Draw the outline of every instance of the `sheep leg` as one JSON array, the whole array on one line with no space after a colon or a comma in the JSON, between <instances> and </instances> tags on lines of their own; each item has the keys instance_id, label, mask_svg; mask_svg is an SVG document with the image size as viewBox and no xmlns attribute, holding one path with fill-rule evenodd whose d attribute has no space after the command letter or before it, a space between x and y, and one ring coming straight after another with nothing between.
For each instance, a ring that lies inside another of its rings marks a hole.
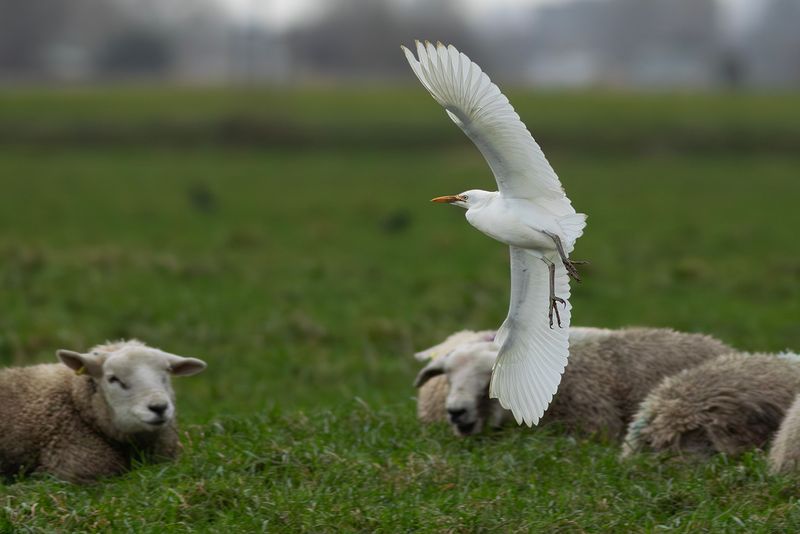
<instances>
[{"instance_id":1,"label":"sheep leg","mask_svg":"<svg viewBox=\"0 0 800 534\"><path fill-rule=\"evenodd\" d=\"M548 267L549 275L550 304L548 314L550 328L553 329L553 313L555 312L557 323L560 329L562 326L557 306L559 302L566 307L566 302L561 298L555 296L555 263L543 258Z\"/></svg>"},{"instance_id":2,"label":"sheep leg","mask_svg":"<svg viewBox=\"0 0 800 534\"><path fill-rule=\"evenodd\" d=\"M575 265L588 264L588 261L578 260L569 260L566 254L560 237L556 234L548 232L543 232L547 235L554 241L557 250L568 274L572 278L579 283L581 280Z\"/></svg>"},{"instance_id":3,"label":"sheep leg","mask_svg":"<svg viewBox=\"0 0 800 534\"><path fill-rule=\"evenodd\" d=\"M103 477L119 474L128 468L129 464L122 452L89 430L88 427L81 427L73 434L66 435L54 440L43 450L37 471L50 474L62 479L75 483L87 483Z\"/></svg>"}]
</instances>

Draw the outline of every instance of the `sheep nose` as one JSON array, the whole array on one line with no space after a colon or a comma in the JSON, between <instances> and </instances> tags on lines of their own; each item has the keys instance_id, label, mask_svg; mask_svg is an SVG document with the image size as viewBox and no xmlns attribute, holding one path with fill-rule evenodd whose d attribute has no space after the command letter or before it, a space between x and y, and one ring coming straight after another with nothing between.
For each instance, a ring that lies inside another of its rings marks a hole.
<instances>
[{"instance_id":1,"label":"sheep nose","mask_svg":"<svg viewBox=\"0 0 800 534\"><path fill-rule=\"evenodd\" d=\"M452 409L448 408L447 411L449 415L451 421L455 422L456 421L464 414L466 413L466 409Z\"/></svg>"},{"instance_id":2,"label":"sheep nose","mask_svg":"<svg viewBox=\"0 0 800 534\"><path fill-rule=\"evenodd\" d=\"M149 410L159 416L163 416L168 407L168 403L160 403L156 404L152 404L148 405Z\"/></svg>"}]
</instances>

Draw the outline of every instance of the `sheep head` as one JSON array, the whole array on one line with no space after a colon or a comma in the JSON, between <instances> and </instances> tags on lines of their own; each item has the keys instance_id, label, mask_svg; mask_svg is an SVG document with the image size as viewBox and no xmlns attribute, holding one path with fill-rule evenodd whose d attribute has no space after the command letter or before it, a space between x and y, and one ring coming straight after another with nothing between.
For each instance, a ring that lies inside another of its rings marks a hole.
<instances>
[{"instance_id":1,"label":"sheep head","mask_svg":"<svg viewBox=\"0 0 800 534\"><path fill-rule=\"evenodd\" d=\"M500 426L504 418L504 410L496 399L489 399L488 392L492 369L498 353L498 346L493 341L479 341L461 345L444 355L433 360L418 373L415 382L415 387L419 387L435 376L445 374L449 383L449 391L446 402L446 407L450 423L456 435L467 436L481 432L485 426Z\"/></svg>"},{"instance_id":2,"label":"sheep head","mask_svg":"<svg viewBox=\"0 0 800 534\"><path fill-rule=\"evenodd\" d=\"M108 408L113 428L119 433L128 435L158 431L172 421L175 415L175 401L170 376L188 376L201 372L207 366L202 360L177 356L134 341L96 348L87 354L61 349L56 354L63 364L80 374L85 373L94 381Z\"/></svg>"},{"instance_id":3,"label":"sheep head","mask_svg":"<svg viewBox=\"0 0 800 534\"><path fill-rule=\"evenodd\" d=\"M426 361L443 356L462 345L480 341L493 341L497 332L493 330L474 331L470 330L462 330L449 335L445 340L433 346L419 352L415 353L414 357L419 361Z\"/></svg>"}]
</instances>

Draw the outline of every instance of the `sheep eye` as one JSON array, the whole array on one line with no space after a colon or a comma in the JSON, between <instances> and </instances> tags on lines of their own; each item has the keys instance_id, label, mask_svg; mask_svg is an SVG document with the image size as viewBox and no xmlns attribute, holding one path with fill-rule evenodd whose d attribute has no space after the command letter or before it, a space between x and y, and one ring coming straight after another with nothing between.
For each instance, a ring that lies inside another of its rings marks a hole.
<instances>
[{"instance_id":1,"label":"sheep eye","mask_svg":"<svg viewBox=\"0 0 800 534\"><path fill-rule=\"evenodd\" d=\"M115 376L114 377L113 375L108 378L108 382L112 384L116 383L117 384L123 389L127 389L127 385L125 384L119 379Z\"/></svg>"}]
</instances>

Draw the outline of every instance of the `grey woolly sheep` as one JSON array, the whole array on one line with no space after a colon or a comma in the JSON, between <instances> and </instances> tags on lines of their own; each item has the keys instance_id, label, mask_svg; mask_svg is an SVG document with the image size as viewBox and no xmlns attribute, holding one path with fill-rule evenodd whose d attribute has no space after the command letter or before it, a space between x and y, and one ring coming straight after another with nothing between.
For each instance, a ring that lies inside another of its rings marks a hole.
<instances>
[{"instance_id":1,"label":"grey woolly sheep","mask_svg":"<svg viewBox=\"0 0 800 534\"><path fill-rule=\"evenodd\" d=\"M769 457L770 469L772 473L788 473L797 470L800 466L800 395L798 395L784 417L780 425L777 433L770 448Z\"/></svg>"},{"instance_id":2,"label":"grey woolly sheep","mask_svg":"<svg viewBox=\"0 0 800 534\"><path fill-rule=\"evenodd\" d=\"M676 332L668 329L631 328L613 330L573 327L570 332L570 358L559 389L541 422L559 422L569 430L604 434L613 439L621 438L639 403L653 386L665 377L724 353L731 351L730 347L709 336ZM435 358L418 373L415 383L416 387L423 387L433 379L446 379L450 387L444 403L448 418L456 434L463 436L479 432L486 426L498 426L509 420L509 413L488 397L488 386L492 367L498 348L492 342L464 343L444 357ZM418 396L418 413L434 413L437 408L428 406L442 404L442 387L437 385L436 396Z\"/></svg>"},{"instance_id":3,"label":"grey woolly sheep","mask_svg":"<svg viewBox=\"0 0 800 534\"><path fill-rule=\"evenodd\" d=\"M789 355L731 353L720 356L703 364L667 378L646 397L629 427L621 455L626 456L642 450L669 451L708 454L719 452L735 455L753 447L764 447L779 426L786 412L800 391L800 364Z\"/></svg>"},{"instance_id":4,"label":"grey woolly sheep","mask_svg":"<svg viewBox=\"0 0 800 534\"><path fill-rule=\"evenodd\" d=\"M62 364L46 364L0 370L0 474L8 476L33 472L48 473L70 482L85 482L120 473L129 468L133 458L140 454L157 459L173 459L180 449L175 421L174 393L170 383L170 375L185 376L196 374L207 366L202 360L173 355L132 340L96 346L86 355L62 349L56 352Z\"/></svg>"}]
</instances>

